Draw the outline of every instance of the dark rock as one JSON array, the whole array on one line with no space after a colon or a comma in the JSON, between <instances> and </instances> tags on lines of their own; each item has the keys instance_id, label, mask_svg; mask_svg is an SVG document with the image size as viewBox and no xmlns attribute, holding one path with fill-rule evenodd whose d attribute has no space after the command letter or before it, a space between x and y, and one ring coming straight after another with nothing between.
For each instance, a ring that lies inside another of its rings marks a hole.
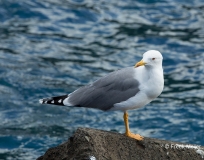
<instances>
[{"instance_id":1,"label":"dark rock","mask_svg":"<svg viewBox=\"0 0 204 160\"><path fill-rule=\"evenodd\" d=\"M199 146L180 143L169 141L161 140L150 138L145 137L143 141L139 141L129 138L124 135L117 133L99 130L87 128L79 128L72 137L70 137L68 141L56 147L51 148L47 150L45 154L36 160L144 160L148 159L161 160L169 159L178 160L198 160L204 158L204 147Z\"/></svg>"}]
</instances>

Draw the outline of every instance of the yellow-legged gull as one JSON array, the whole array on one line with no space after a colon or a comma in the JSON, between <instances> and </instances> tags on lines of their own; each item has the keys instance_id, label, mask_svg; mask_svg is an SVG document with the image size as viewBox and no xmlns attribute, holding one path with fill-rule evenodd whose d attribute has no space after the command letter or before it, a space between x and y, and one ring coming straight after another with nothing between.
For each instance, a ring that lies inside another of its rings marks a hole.
<instances>
[{"instance_id":1,"label":"yellow-legged gull","mask_svg":"<svg viewBox=\"0 0 204 160\"><path fill-rule=\"evenodd\" d=\"M119 110L124 112L124 119L126 131L127 136L138 140L142 140L144 138L138 134L134 134L130 132L128 121L128 115L127 110L136 109L142 107L150 102L160 95L163 89L164 83L162 63L163 58L160 52L155 50L149 50L143 54L143 59L139 62L133 67L129 67L119 70L112 72L105 76L86 86L82 87L67 95L60 96L41 99L39 101L43 104L49 104L67 106L83 107L99 109L105 111L114 111Z\"/></svg>"}]
</instances>

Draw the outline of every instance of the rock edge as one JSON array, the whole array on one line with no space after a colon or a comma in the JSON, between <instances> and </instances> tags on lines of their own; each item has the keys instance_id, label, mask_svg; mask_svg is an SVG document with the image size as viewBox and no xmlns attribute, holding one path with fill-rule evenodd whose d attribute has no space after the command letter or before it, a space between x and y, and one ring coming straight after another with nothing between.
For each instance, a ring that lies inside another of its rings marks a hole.
<instances>
[{"instance_id":1,"label":"rock edge","mask_svg":"<svg viewBox=\"0 0 204 160\"><path fill-rule=\"evenodd\" d=\"M68 141L63 143L58 146L48 149L45 154L36 160L146 160L150 159L161 160L169 159L178 160L194 160L204 159L204 147L196 145L193 145L176 142L161 140L150 138L145 137L143 141L139 141L129 138L122 134L118 133L99 130L95 129L87 128L78 128L74 135L70 137Z\"/></svg>"}]
</instances>

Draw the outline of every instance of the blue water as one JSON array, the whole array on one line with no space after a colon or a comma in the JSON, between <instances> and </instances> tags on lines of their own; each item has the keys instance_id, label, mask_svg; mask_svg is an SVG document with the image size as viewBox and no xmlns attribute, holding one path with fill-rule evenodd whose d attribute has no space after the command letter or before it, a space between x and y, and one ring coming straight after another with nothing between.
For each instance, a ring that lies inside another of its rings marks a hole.
<instances>
[{"instance_id":1,"label":"blue water","mask_svg":"<svg viewBox=\"0 0 204 160\"><path fill-rule=\"evenodd\" d=\"M91 82L108 73L117 69L133 65L142 58L144 52L151 49L157 49L163 54L164 60L163 64L165 81L165 87L163 93L154 101L143 108L129 112L130 129L134 132L149 137L189 143L200 145L204 145L204 30L204 4L202 0L188 1L166 0L127 1L117 0L108 1L104 0L78 0L74 1L68 0L0 0L0 159L34 159L40 156L49 148L57 145L68 139L78 127L89 127L124 133L124 126L121 112L104 112L92 109L62 107L49 105L39 105L38 98L61 95L71 92L79 87Z\"/></svg>"}]
</instances>

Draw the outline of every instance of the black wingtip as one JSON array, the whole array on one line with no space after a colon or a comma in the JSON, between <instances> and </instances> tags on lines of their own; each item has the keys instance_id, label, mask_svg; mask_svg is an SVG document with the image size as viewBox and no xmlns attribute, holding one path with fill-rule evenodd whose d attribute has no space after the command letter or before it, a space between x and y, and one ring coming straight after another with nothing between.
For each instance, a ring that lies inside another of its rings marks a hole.
<instances>
[{"instance_id":1,"label":"black wingtip","mask_svg":"<svg viewBox=\"0 0 204 160\"><path fill-rule=\"evenodd\" d=\"M64 106L63 102L65 98L66 99L68 96L69 95L65 95L61 96L53 97L41 99L40 98L39 103L43 104L47 104L58 105Z\"/></svg>"}]
</instances>

